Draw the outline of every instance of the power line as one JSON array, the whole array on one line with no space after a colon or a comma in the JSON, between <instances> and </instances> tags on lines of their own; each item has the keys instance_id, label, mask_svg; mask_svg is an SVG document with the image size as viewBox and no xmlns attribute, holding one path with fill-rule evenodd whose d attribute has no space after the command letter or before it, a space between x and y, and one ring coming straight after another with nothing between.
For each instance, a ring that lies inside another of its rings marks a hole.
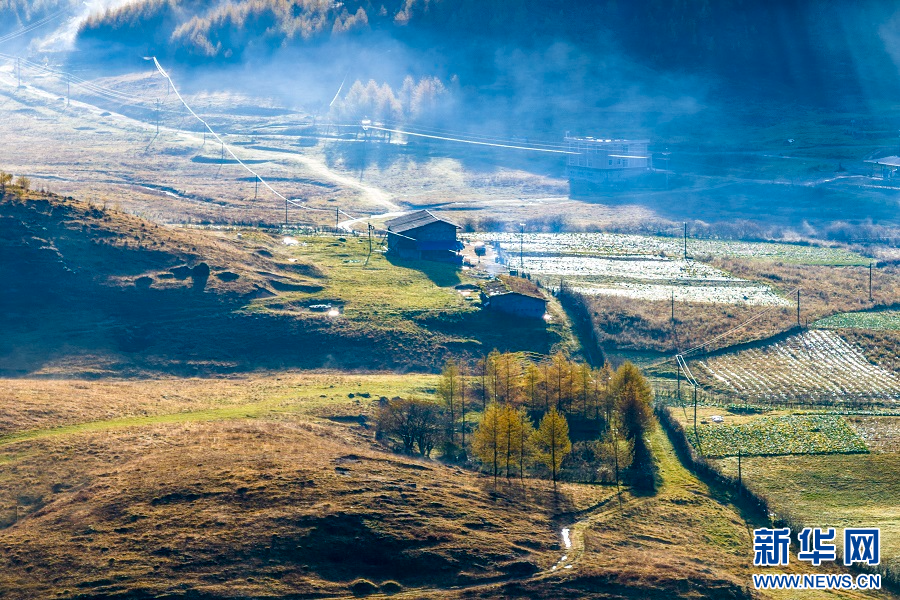
<instances>
[{"instance_id":1,"label":"power line","mask_svg":"<svg viewBox=\"0 0 900 600\"><path fill-rule=\"evenodd\" d=\"M275 195L285 201L286 205L289 204L305 210L330 213L331 209L309 207L303 203L285 196L276 190L262 177L239 158L226 144L216 131L212 129L208 123L196 113L184 99L168 74L162 67L156 57L145 57L146 60L152 60L160 74L168 81L171 86L172 91L189 112L197 119L222 146L223 150L228 152L232 158ZM396 232L389 232L395 235L414 241L416 239ZM353 219L358 218L338 208L339 213ZM370 225L373 231L380 231Z\"/></svg>"},{"instance_id":2,"label":"power line","mask_svg":"<svg viewBox=\"0 0 900 600\"><path fill-rule=\"evenodd\" d=\"M68 11L66 8L56 12L30 24L18 30L0 37L0 44L26 34L58 18Z\"/></svg>"},{"instance_id":3,"label":"power line","mask_svg":"<svg viewBox=\"0 0 900 600\"><path fill-rule=\"evenodd\" d=\"M678 356L685 356L712 344L717 341L743 328L747 325L757 320L766 314L781 307L782 306L774 305L760 312L729 330L712 338L709 340L682 353ZM799 292L801 288L797 287L789 292L789 295Z\"/></svg>"},{"instance_id":4,"label":"power line","mask_svg":"<svg viewBox=\"0 0 900 600\"><path fill-rule=\"evenodd\" d=\"M173 92L179 100L185 107L209 132L221 144L223 149L239 164L267 188L272 193L286 202L303 209L314 211L325 211L330 212L330 209L318 209L309 207L302 203L287 197L277 191L262 177L239 158L224 141L215 130L213 130L207 122L196 113L184 99L175 85L173 80L163 68L155 56L153 57L145 57L146 60L152 60L159 72L169 83Z\"/></svg>"},{"instance_id":5,"label":"power line","mask_svg":"<svg viewBox=\"0 0 900 600\"><path fill-rule=\"evenodd\" d=\"M514 138L504 138L470 133L461 131L419 126L410 126L405 128L415 133L420 133L420 132L452 136L465 139L515 144L522 143ZM531 147L565 148L568 144L557 142L531 142L526 140L524 143ZM402 127L402 124L392 123L388 123L394 127Z\"/></svg>"},{"instance_id":6,"label":"power line","mask_svg":"<svg viewBox=\"0 0 900 600\"><path fill-rule=\"evenodd\" d=\"M549 153L576 155L580 153L565 150L541 148L518 145L492 143L465 139L411 132L398 129L387 128L375 125L370 125L363 127L371 129L420 137L478 145L494 147L542 152Z\"/></svg>"}]
</instances>

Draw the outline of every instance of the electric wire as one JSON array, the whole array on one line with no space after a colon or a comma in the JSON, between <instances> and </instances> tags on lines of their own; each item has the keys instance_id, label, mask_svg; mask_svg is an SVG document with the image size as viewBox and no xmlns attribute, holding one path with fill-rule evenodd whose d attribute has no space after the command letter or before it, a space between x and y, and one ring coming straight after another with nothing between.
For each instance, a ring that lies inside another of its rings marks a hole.
<instances>
[{"instance_id":1,"label":"electric wire","mask_svg":"<svg viewBox=\"0 0 900 600\"><path fill-rule=\"evenodd\" d=\"M0 37L0 43L3 43L21 36L41 27L46 24L58 18L67 12L68 12L68 9L63 9L50 15L44 17L23 27L20 29Z\"/></svg>"},{"instance_id":2,"label":"electric wire","mask_svg":"<svg viewBox=\"0 0 900 600\"><path fill-rule=\"evenodd\" d=\"M216 131L212 129L208 123L194 111L191 107L185 100L177 88L169 75L163 68L155 56L145 58L148 60L152 60L157 70L169 83L173 92L179 100L185 107L209 132L222 146L222 147L232 158L276 196L288 203L297 207L312 211L316 211L331 212L330 209L319 209L307 206L301 202L288 198L276 190L264 179L255 171L240 159L223 140Z\"/></svg>"},{"instance_id":3,"label":"electric wire","mask_svg":"<svg viewBox=\"0 0 900 600\"><path fill-rule=\"evenodd\" d=\"M508 144L502 144L470 140L421 133L417 133L374 125L369 125L364 127L370 129L433 139L471 144L475 145L532 151L561 154L576 155L581 153L565 150L541 148L531 146L527 146Z\"/></svg>"},{"instance_id":4,"label":"electric wire","mask_svg":"<svg viewBox=\"0 0 900 600\"><path fill-rule=\"evenodd\" d=\"M772 311L784 307L776 305L768 308L760 312L734 327L725 332L714 337L707 341L684 352L680 353L680 356L685 356L706 347L727 336L743 328L747 325L757 320L766 314ZM802 288L798 287L787 294L791 295L801 290Z\"/></svg>"}]
</instances>

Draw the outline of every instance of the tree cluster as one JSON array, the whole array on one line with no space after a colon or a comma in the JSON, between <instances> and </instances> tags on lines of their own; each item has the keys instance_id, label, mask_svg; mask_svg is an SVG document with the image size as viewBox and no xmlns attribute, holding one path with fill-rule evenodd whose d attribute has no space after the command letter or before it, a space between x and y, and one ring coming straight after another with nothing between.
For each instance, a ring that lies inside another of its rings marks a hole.
<instances>
[{"instance_id":1,"label":"tree cluster","mask_svg":"<svg viewBox=\"0 0 900 600\"><path fill-rule=\"evenodd\" d=\"M402 443L404 451L408 454L413 454L416 450L421 456L429 457L440 437L442 414L441 408L433 402L417 398L404 399L396 398L385 402L379 408L377 415L378 432L397 436Z\"/></svg>"},{"instance_id":2,"label":"tree cluster","mask_svg":"<svg viewBox=\"0 0 900 600\"><path fill-rule=\"evenodd\" d=\"M382 121L417 124L428 124L438 120L449 111L451 98L447 88L437 77L423 77L417 83L411 76L407 76L397 92L386 82L379 86L373 79L365 83L358 80L354 82L343 98L334 103L331 109L331 117L339 121L358 121L365 118Z\"/></svg>"},{"instance_id":3,"label":"tree cluster","mask_svg":"<svg viewBox=\"0 0 900 600\"><path fill-rule=\"evenodd\" d=\"M12 184L14 178L13 175L7 172L0 170L0 199L6 194L7 190ZM19 188L17 193L23 193L29 191L31 184L31 180L24 175L21 175L15 179L15 186Z\"/></svg>"},{"instance_id":4,"label":"tree cluster","mask_svg":"<svg viewBox=\"0 0 900 600\"><path fill-rule=\"evenodd\" d=\"M608 364L597 370L557 354L537 363L518 353L494 352L474 362L449 360L445 365L437 390L438 404L420 399L395 399L383 403L378 414L379 434L398 440L404 452L427 456L438 446L445 460L473 459L494 477L523 477L528 474L549 476L554 481L564 476L587 481L608 480L618 483L623 475L636 487L654 487L654 461L645 436L656 425L651 408L652 390L638 368L627 362L614 371ZM581 439L573 444L569 424L574 424Z\"/></svg>"}]
</instances>

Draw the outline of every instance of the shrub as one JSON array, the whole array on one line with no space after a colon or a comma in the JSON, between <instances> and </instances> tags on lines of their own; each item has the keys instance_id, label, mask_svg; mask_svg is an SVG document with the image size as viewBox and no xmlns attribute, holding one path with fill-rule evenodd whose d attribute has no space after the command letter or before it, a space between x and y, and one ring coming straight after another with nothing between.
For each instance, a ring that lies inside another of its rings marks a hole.
<instances>
[{"instance_id":1,"label":"shrub","mask_svg":"<svg viewBox=\"0 0 900 600\"><path fill-rule=\"evenodd\" d=\"M379 587L367 579L358 579L353 582L349 586L352 593L356 596L364 596L372 594L378 591Z\"/></svg>"}]
</instances>

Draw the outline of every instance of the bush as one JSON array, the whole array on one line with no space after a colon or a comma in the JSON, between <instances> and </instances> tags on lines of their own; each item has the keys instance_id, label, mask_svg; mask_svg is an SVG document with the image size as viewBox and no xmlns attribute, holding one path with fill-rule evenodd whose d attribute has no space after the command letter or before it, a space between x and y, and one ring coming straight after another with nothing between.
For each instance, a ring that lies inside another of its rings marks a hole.
<instances>
[{"instance_id":1,"label":"bush","mask_svg":"<svg viewBox=\"0 0 900 600\"><path fill-rule=\"evenodd\" d=\"M372 594L378 591L379 587L367 579L358 579L353 582L349 586L352 593L356 596L364 596Z\"/></svg>"},{"instance_id":2,"label":"bush","mask_svg":"<svg viewBox=\"0 0 900 600\"><path fill-rule=\"evenodd\" d=\"M381 591L386 594L392 595L398 593L402 591L402 585L397 582L392 580L389 580L382 583L381 587Z\"/></svg>"}]
</instances>

